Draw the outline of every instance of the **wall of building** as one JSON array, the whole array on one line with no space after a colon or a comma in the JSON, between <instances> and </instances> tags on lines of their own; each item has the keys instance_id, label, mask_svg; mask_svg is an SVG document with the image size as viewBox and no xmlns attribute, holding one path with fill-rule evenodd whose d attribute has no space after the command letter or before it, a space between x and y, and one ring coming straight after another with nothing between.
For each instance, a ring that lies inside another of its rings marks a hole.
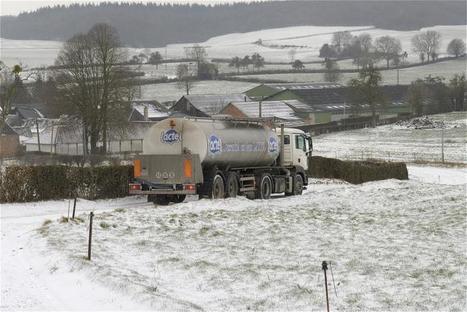
<instances>
[{"instance_id":1,"label":"wall of building","mask_svg":"<svg viewBox=\"0 0 467 312\"><path fill-rule=\"evenodd\" d=\"M0 157L8 157L16 155L19 149L19 136L15 135L0 135Z\"/></svg>"}]
</instances>

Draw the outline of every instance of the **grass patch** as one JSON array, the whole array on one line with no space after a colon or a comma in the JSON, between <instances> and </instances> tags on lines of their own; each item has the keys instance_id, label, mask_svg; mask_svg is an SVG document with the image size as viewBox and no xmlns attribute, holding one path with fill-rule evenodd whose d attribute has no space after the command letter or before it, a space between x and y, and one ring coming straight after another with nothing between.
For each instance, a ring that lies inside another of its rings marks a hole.
<instances>
[{"instance_id":1,"label":"grass patch","mask_svg":"<svg viewBox=\"0 0 467 312\"><path fill-rule=\"evenodd\" d=\"M59 220L60 223L68 223L69 222L69 218L67 217L62 216Z\"/></svg>"},{"instance_id":2,"label":"grass patch","mask_svg":"<svg viewBox=\"0 0 467 312\"><path fill-rule=\"evenodd\" d=\"M104 229L108 229L110 226L109 224L103 221L104 222L100 222L100 227Z\"/></svg>"},{"instance_id":3,"label":"grass patch","mask_svg":"<svg viewBox=\"0 0 467 312\"><path fill-rule=\"evenodd\" d=\"M42 225L43 227L47 226L53 222L49 219L48 219L44 221Z\"/></svg>"}]
</instances>

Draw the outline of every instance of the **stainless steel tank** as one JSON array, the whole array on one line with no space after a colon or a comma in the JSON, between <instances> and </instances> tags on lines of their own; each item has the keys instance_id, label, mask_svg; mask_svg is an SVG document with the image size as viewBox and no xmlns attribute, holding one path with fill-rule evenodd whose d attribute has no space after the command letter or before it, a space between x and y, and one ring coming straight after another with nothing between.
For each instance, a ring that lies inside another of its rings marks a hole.
<instances>
[{"instance_id":1,"label":"stainless steel tank","mask_svg":"<svg viewBox=\"0 0 467 312\"><path fill-rule=\"evenodd\" d=\"M187 152L194 154L199 154L202 165L214 165L236 167L263 166L271 165L277 158L279 154L279 139L275 132L268 127L257 123L249 123L244 121L179 118L168 118L152 126L145 135L143 143L143 154L170 155L175 155Z\"/></svg>"}]
</instances>

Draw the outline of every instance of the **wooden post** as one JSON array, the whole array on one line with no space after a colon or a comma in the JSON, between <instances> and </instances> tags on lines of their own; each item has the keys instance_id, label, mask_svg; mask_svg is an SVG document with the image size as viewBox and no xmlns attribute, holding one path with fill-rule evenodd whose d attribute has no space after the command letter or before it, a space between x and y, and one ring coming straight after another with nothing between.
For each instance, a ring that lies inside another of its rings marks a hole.
<instances>
[{"instance_id":1,"label":"wooden post","mask_svg":"<svg viewBox=\"0 0 467 312\"><path fill-rule=\"evenodd\" d=\"M444 156L444 128L442 128L441 143L441 151L442 163L446 162L445 161Z\"/></svg>"},{"instance_id":2,"label":"wooden post","mask_svg":"<svg viewBox=\"0 0 467 312\"><path fill-rule=\"evenodd\" d=\"M77 200L76 196L75 195L74 200L72 215L72 219L76 218L75 217L76 204Z\"/></svg>"},{"instance_id":3,"label":"wooden post","mask_svg":"<svg viewBox=\"0 0 467 312\"><path fill-rule=\"evenodd\" d=\"M91 258L91 251L92 233L92 228L94 212L90 212L90 217L89 232L88 249L88 259L90 262Z\"/></svg>"},{"instance_id":4,"label":"wooden post","mask_svg":"<svg viewBox=\"0 0 467 312\"><path fill-rule=\"evenodd\" d=\"M326 261L323 261L322 264L322 268L324 272L325 286L326 300L327 312L330 312L329 301L328 292L327 281L327 277L326 270L328 269Z\"/></svg>"}]
</instances>

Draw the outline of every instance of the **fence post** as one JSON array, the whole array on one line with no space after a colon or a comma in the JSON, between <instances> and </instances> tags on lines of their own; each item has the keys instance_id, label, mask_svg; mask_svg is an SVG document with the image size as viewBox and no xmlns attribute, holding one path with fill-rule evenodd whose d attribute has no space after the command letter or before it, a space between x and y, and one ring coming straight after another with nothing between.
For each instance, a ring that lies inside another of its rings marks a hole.
<instances>
[{"instance_id":1,"label":"fence post","mask_svg":"<svg viewBox=\"0 0 467 312\"><path fill-rule=\"evenodd\" d=\"M92 233L92 228L94 212L90 212L90 219L89 232L88 249L88 259L90 262L91 258L91 251Z\"/></svg>"},{"instance_id":2,"label":"fence post","mask_svg":"<svg viewBox=\"0 0 467 312\"><path fill-rule=\"evenodd\" d=\"M75 195L74 200L72 215L72 219L76 218L75 217L76 204L77 200L76 196Z\"/></svg>"},{"instance_id":3,"label":"fence post","mask_svg":"<svg viewBox=\"0 0 467 312\"><path fill-rule=\"evenodd\" d=\"M446 162L445 161L444 156L444 128L442 128L441 143L441 149L442 163Z\"/></svg>"},{"instance_id":4,"label":"fence post","mask_svg":"<svg viewBox=\"0 0 467 312\"><path fill-rule=\"evenodd\" d=\"M327 281L327 277L326 270L328 269L327 267L327 263L328 262L324 261L322 263L322 268L324 272L325 285L326 299L327 312L330 312L329 303L328 290Z\"/></svg>"}]
</instances>

